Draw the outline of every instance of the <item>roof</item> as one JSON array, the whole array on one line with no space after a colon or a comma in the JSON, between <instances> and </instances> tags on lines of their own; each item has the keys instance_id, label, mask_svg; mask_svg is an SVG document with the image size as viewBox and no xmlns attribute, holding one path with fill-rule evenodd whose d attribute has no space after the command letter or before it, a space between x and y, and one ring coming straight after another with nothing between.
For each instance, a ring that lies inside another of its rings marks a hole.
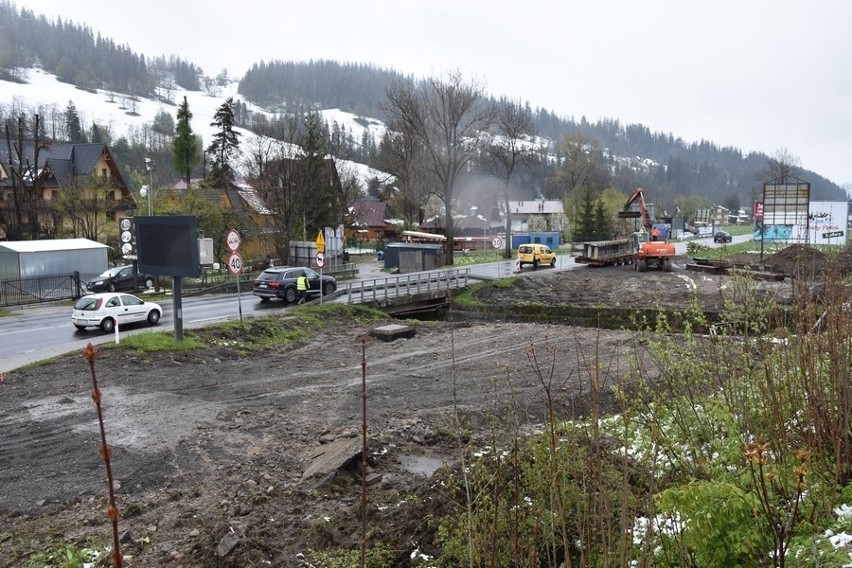
<instances>
[{"instance_id":1,"label":"roof","mask_svg":"<svg viewBox=\"0 0 852 568\"><path fill-rule=\"evenodd\" d=\"M0 250L5 249L5 252L30 253L41 252L64 251L69 251L86 249L109 248L108 245L103 244L83 238L73 238L69 239L58 239L23 241L0 241Z\"/></svg>"},{"instance_id":2,"label":"roof","mask_svg":"<svg viewBox=\"0 0 852 568\"><path fill-rule=\"evenodd\" d=\"M354 202L351 208L351 216L353 226L366 227L381 227L385 225L388 217L388 210L387 203L376 199L359 199Z\"/></svg>"},{"instance_id":3,"label":"roof","mask_svg":"<svg viewBox=\"0 0 852 568\"><path fill-rule=\"evenodd\" d=\"M111 172L114 182L119 188L127 190L127 186L117 165L112 158L107 145L102 143L85 143L81 144L50 144L39 147L37 170L42 173L48 165L58 185L65 186L72 182L75 176L90 176L95 174L95 167L101 156L106 155L115 170ZM35 145L31 142L24 142L22 155L25 160L34 156ZM8 148L4 145L0 145L0 162L7 164L11 163Z\"/></svg>"}]
</instances>

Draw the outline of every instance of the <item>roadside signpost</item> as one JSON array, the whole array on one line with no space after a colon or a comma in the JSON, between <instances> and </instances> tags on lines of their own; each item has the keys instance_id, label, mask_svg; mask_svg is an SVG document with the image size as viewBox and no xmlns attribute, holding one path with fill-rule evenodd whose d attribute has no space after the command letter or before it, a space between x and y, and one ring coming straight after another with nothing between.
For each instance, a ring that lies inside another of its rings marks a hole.
<instances>
[{"instance_id":1,"label":"roadside signpost","mask_svg":"<svg viewBox=\"0 0 852 568\"><path fill-rule=\"evenodd\" d=\"M503 239L499 236L494 236L491 242L492 247L496 250L496 256L499 262L499 252L503 245ZM498 261L497 268L497 277L500 278L500 265Z\"/></svg>"},{"instance_id":2,"label":"roadside signpost","mask_svg":"<svg viewBox=\"0 0 852 568\"><path fill-rule=\"evenodd\" d=\"M315 257L315 261L320 273L319 291L320 305L322 305L323 289L323 283L322 279L323 273L322 269L324 265L324 261L325 243L322 230L320 230L315 241L317 252Z\"/></svg>"},{"instance_id":3,"label":"roadside signpost","mask_svg":"<svg viewBox=\"0 0 852 568\"><path fill-rule=\"evenodd\" d=\"M241 302L240 281L240 275L243 269L243 260L239 252L239 248L241 241L239 232L234 229L230 229L226 236L226 244L231 253L227 262L228 271L235 276L238 295L238 308L241 326L243 323L243 318Z\"/></svg>"}]
</instances>

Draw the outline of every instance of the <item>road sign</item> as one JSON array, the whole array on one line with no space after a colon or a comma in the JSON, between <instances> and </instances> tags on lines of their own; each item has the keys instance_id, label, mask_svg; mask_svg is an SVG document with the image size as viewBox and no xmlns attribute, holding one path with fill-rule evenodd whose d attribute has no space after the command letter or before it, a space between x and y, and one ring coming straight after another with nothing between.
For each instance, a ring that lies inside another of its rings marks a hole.
<instances>
[{"instance_id":1,"label":"road sign","mask_svg":"<svg viewBox=\"0 0 852 568\"><path fill-rule=\"evenodd\" d=\"M322 229L320 230L317 235L315 243L316 247L318 253L325 253L325 243Z\"/></svg>"},{"instance_id":2,"label":"road sign","mask_svg":"<svg viewBox=\"0 0 852 568\"><path fill-rule=\"evenodd\" d=\"M242 270L243 265L243 261L241 257L238 253L234 252L229 258L228 263L228 269L230 273L235 274L239 274Z\"/></svg>"},{"instance_id":3,"label":"road sign","mask_svg":"<svg viewBox=\"0 0 852 568\"><path fill-rule=\"evenodd\" d=\"M826 232L822 234L822 238L831 238L842 237L844 233L843 231L834 231L830 232Z\"/></svg>"},{"instance_id":4,"label":"road sign","mask_svg":"<svg viewBox=\"0 0 852 568\"><path fill-rule=\"evenodd\" d=\"M121 243L121 247L122 255L126 258L135 258L136 252L136 246L135 223L134 219L130 218L119 218L119 235Z\"/></svg>"},{"instance_id":5,"label":"road sign","mask_svg":"<svg viewBox=\"0 0 852 568\"><path fill-rule=\"evenodd\" d=\"M226 238L226 242L229 249L233 252L237 251L239 247L240 243L240 236L238 231L232 229L228 233Z\"/></svg>"},{"instance_id":6,"label":"road sign","mask_svg":"<svg viewBox=\"0 0 852 568\"><path fill-rule=\"evenodd\" d=\"M493 247L493 248L498 249L502 248L503 244L503 241L501 237L497 236L496 236L492 239L491 243Z\"/></svg>"},{"instance_id":7,"label":"road sign","mask_svg":"<svg viewBox=\"0 0 852 568\"><path fill-rule=\"evenodd\" d=\"M315 261L316 259L316 265L320 268L324 266L324 255L321 251L316 254Z\"/></svg>"}]
</instances>

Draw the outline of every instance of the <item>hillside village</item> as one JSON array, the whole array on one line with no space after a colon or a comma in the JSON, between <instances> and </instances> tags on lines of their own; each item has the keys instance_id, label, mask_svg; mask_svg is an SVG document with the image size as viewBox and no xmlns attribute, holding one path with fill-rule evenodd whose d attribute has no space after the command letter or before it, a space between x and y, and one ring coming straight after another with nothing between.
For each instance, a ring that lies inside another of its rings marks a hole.
<instances>
[{"instance_id":1,"label":"hillside village","mask_svg":"<svg viewBox=\"0 0 852 568\"><path fill-rule=\"evenodd\" d=\"M23 75L25 83L7 83L13 100L26 100L31 106L49 110L43 119L55 122L62 113L57 101L74 100L81 123L106 124L116 133L150 132L150 124L168 101L185 96L193 108L192 127L206 140L212 136L211 111L230 97L240 99L233 81L211 92L169 91L168 99L122 98L109 91L80 90L39 69L31 69ZM155 182L155 203L166 203L186 192L188 186L184 178L161 179L158 163L140 172L132 169L125 174L108 144L46 144L38 157L43 202L58 204L62 187L89 177L105 180L107 187L105 214L109 220L146 210L140 191ZM395 209L392 191L381 190L382 185L392 189L393 179L391 175L353 161L333 158L334 178L341 180L341 172L349 182L364 188L377 187L376 195L352 198L341 221L343 239L352 244L359 243L374 246L399 238L403 229L439 232L443 230L440 206L418 207L415 218L404 219ZM258 193L257 183L242 175L218 188L203 189L206 201L238 217L238 226L245 231L248 253L257 259L276 256L274 252L252 244L254 238L274 228L270 208ZM506 203L496 199L494 184L479 182L460 194L456 229L461 237L488 237L506 232ZM562 199L533 198L510 201L510 230L523 232L533 230L558 231L563 240L570 240L570 220ZM326 122L340 128L350 139L379 138L385 133L385 125L374 119L369 120L335 109L318 111ZM54 226L55 217L48 206L41 216L44 235L61 235L70 229L78 236L104 241L117 238L112 223L94 223L78 210L78 221L71 228ZM750 211L748 207L733 211L718 204L700 220L706 224L745 222ZM12 201L8 154L5 147L0 150L0 190L6 204ZM243 155L264 140L248 129L235 127L242 138ZM103 159L96 164L86 157L93 152L102 154ZM264 110L245 102L252 113L263 114ZM33 146L25 146L24 157L34 156ZM242 160L237 156L235 171L240 174ZM193 178L191 183L199 185L202 178ZM686 219L682 229L686 230L691 221ZM75 195L68 189L66 196Z\"/></svg>"}]
</instances>

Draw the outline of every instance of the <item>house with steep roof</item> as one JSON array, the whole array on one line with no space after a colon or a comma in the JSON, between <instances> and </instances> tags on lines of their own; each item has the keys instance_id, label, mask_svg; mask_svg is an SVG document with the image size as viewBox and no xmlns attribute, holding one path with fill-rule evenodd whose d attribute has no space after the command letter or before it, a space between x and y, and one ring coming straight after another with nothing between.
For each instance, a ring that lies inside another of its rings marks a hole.
<instances>
[{"instance_id":1,"label":"house with steep roof","mask_svg":"<svg viewBox=\"0 0 852 568\"><path fill-rule=\"evenodd\" d=\"M380 242L385 240L398 238L403 228L402 220L396 218L388 203L377 198L364 198L356 200L348 209L346 226L347 238L362 244Z\"/></svg>"},{"instance_id":2,"label":"house with steep roof","mask_svg":"<svg viewBox=\"0 0 852 568\"><path fill-rule=\"evenodd\" d=\"M14 215L16 198L19 208L29 196L36 205L39 225L54 234L30 236L56 236L63 232L63 227L76 220L58 219L54 204L62 191L74 191L84 206L89 201L88 214L104 214L108 220L126 215L129 210L136 209L137 205L120 169L106 144L100 143L72 144L42 144L24 143L20 157L14 151L10 156L8 146L0 146L0 220L8 222L10 215ZM90 194L95 183L102 192L97 197Z\"/></svg>"},{"instance_id":3,"label":"house with steep roof","mask_svg":"<svg viewBox=\"0 0 852 568\"><path fill-rule=\"evenodd\" d=\"M189 190L196 192L224 213L229 229L237 229L241 235L240 253L246 258L263 257L268 253L266 239L274 231L273 226L272 213L263 200L252 181L243 179L228 181L221 185L214 187L205 186L201 180L194 180L188 190L184 178L172 184L171 189L175 195L184 198ZM214 247L221 248L220 241L214 241ZM206 235L215 239L217 235Z\"/></svg>"}]
</instances>

